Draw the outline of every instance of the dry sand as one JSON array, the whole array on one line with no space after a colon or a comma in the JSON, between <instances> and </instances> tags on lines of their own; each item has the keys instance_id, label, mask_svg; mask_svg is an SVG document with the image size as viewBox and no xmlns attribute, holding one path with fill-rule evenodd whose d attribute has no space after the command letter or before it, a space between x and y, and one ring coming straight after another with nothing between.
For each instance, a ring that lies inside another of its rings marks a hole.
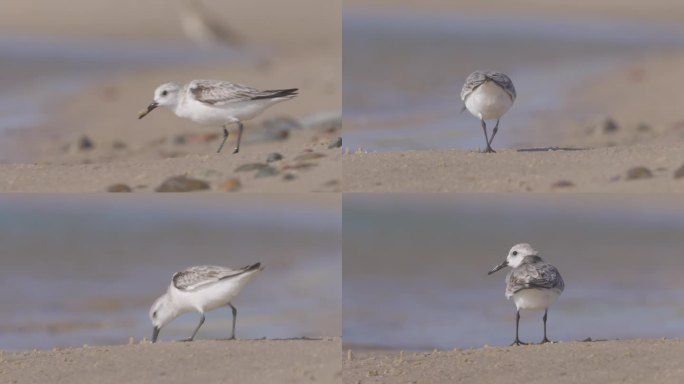
<instances>
[{"instance_id":1,"label":"dry sand","mask_svg":"<svg viewBox=\"0 0 684 384\"><path fill-rule=\"evenodd\" d=\"M684 115L681 111L681 101L684 97L684 88L673 85L684 82L684 54L675 51L661 55L637 58L568 90L565 106L568 113L551 121L539 118L536 126L527 127L524 137L516 137L511 141L518 143L511 150L494 146L498 153L493 155L461 150L409 151L393 153L365 153L359 151L343 156L343 190L358 192L522 192L526 191L589 192L684 192L684 179L675 179L675 172L684 166L681 144L684 140ZM684 3L662 0L652 3L607 1L595 6L583 1L551 6L542 1L528 0L511 4L500 1L485 3L468 1L450 2L433 0L425 2L405 1L399 3L408 8L425 11L484 12L589 18L603 17L644 22L675 22L684 20ZM654 177L627 182L626 173L633 167L647 167ZM603 117L595 121L581 121L574 118L573 110L601 111ZM350 0L350 7L385 7L390 3L383 0ZM522 149L550 148L584 149L580 151L516 151ZM616 123L616 130L605 129L608 118ZM498 135L514 135L504 128Z\"/></svg>"},{"instance_id":2,"label":"dry sand","mask_svg":"<svg viewBox=\"0 0 684 384\"><path fill-rule=\"evenodd\" d=\"M327 338L318 340L255 340L175 342L102 347L89 347L51 351L15 352L0 352L0 382L5 383L117 383L151 383L192 382L213 383L220 382L243 383L339 383L341 375L341 342L339 338Z\"/></svg>"},{"instance_id":3,"label":"dry sand","mask_svg":"<svg viewBox=\"0 0 684 384\"><path fill-rule=\"evenodd\" d=\"M684 340L630 340L628 341L576 342L514 347L489 347L469 350L437 351L426 353L371 351L352 353L352 359L348 361L346 350L343 368L343 382L352 384L381 383L531 383L684 383L684 368L681 364L681 357L684 353Z\"/></svg>"},{"instance_id":4,"label":"dry sand","mask_svg":"<svg viewBox=\"0 0 684 384\"><path fill-rule=\"evenodd\" d=\"M51 119L39 126L16 130L4 135L3 144L18 162L0 165L0 191L33 192L69 191L105 191L109 185L125 183L135 191L152 191L163 179L180 174L201 178L210 183L212 191L220 191L227 180L238 178L241 186L237 192L306 192L339 190L341 171L339 149L328 149L341 135L341 1L297 0L286 4L264 0L249 2L223 2L206 0L202 4L228 23L243 39L247 50L268 50L265 60L260 65L212 63L195 66L174 66L134 72L108 79L79 92L53 108ZM65 38L190 44L181 31L173 2L159 1L107 1L94 3L84 0L69 2L69 8L46 1L28 3L15 0L0 17L0 29L3 33ZM176 117L169 110L154 111L142 120L137 119L137 112L150 103L155 86L168 81L184 82L196 78L224 79L264 89L298 87L301 93L297 98L272 107L259 117L246 123L240 155L232 155L236 135L234 127L222 154L215 154L221 132L219 127L204 127ZM282 154L285 159L272 165L279 173L275 176L259 178L234 172L237 166L264 161L273 151ZM305 126L291 129L286 139L274 137L262 124L272 119L293 119ZM84 135L94 143L93 149L79 149L78 142ZM316 159L294 160L297 156L312 152L324 154ZM188 138L184 144L176 143L179 135ZM263 10L267 5L272 11L264 15Z\"/></svg>"}]
</instances>

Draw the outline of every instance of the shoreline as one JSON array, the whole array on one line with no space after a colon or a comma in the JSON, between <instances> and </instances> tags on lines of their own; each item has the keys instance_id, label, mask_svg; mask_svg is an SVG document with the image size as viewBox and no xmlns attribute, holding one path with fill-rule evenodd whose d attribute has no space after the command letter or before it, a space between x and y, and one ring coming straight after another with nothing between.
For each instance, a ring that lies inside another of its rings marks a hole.
<instances>
[{"instance_id":1,"label":"shoreline","mask_svg":"<svg viewBox=\"0 0 684 384\"><path fill-rule=\"evenodd\" d=\"M0 352L0 381L21 383L25 382L80 383L167 383L170 378L202 382L218 382L263 383L268 382L299 383L312 380L323 383L335 383L341 380L341 339L337 337L313 339L209 341L203 340L186 343L182 342L162 342L155 344L147 342L128 345L59 349L24 352Z\"/></svg>"},{"instance_id":2,"label":"shoreline","mask_svg":"<svg viewBox=\"0 0 684 384\"><path fill-rule=\"evenodd\" d=\"M385 351L369 351L357 352L344 348L343 382L357 384L378 383L434 382L490 383L494 384L515 382L538 383L616 382L627 383L657 382L662 383L680 383L684 375L684 370L679 362L684 350L684 340L657 339L636 339L583 342L562 342L550 344L513 347L487 347L461 350L421 352Z\"/></svg>"}]
</instances>

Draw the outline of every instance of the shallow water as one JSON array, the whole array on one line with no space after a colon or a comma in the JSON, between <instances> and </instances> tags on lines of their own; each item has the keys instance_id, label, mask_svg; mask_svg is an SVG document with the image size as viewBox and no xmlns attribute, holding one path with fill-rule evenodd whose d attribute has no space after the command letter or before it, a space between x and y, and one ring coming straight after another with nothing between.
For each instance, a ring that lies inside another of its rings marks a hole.
<instances>
[{"instance_id":1,"label":"shallow water","mask_svg":"<svg viewBox=\"0 0 684 384\"><path fill-rule=\"evenodd\" d=\"M496 138L497 147L529 142L530 138L525 138L525 127L535 123L540 118L562 114L563 101L569 89L591 76L608 71L631 57L684 46L684 31L611 22L594 23L553 19L541 19L517 17L466 17L457 15L398 12L359 12L344 13L343 101L345 121L345 145L353 150L392 151L439 148L479 148L484 140L478 121L467 112L461 113L460 89L467 75L475 69L494 69L509 73L519 94L515 104L502 120L500 133ZM590 118L602 111L573 111L573 118Z\"/></svg>"},{"instance_id":2,"label":"shallow water","mask_svg":"<svg viewBox=\"0 0 684 384\"><path fill-rule=\"evenodd\" d=\"M253 55L229 49L208 50L157 43L120 43L108 41L89 41L49 38L33 38L14 36L2 36L0 40L0 51L2 58L0 65L0 132L34 126L44 122L48 117L48 108L59 104L58 100L82 89L92 82L113 77L129 71L155 67L165 67L186 64L199 64L216 61L233 63L242 60L248 60Z\"/></svg>"},{"instance_id":3,"label":"shallow water","mask_svg":"<svg viewBox=\"0 0 684 384\"><path fill-rule=\"evenodd\" d=\"M549 313L549 337L556 340L569 340L648 337L680 337L684 332L684 283L681 279L684 220L684 209L680 198L617 198L613 196L573 196L561 201L547 196L527 197L508 197L500 201L494 196L463 195L448 197L430 195L388 198L367 196L344 196L343 323L343 342L351 346L414 349L446 349L508 344L514 339L515 305L504 297L505 269L488 277L487 272L504 259L511 246L520 242L530 242L547 261L557 266L566 282L566 289ZM542 313L531 312L521 315L521 340L538 342L542 337Z\"/></svg>"},{"instance_id":4,"label":"shallow water","mask_svg":"<svg viewBox=\"0 0 684 384\"><path fill-rule=\"evenodd\" d=\"M253 279L234 303L238 310L237 337L242 338L276 338L329 336L339 334L341 257L339 212L329 205L261 199L219 199L192 202L185 199L110 199L87 197L38 197L1 196L0 201L0 242L3 246L0 273L0 349L9 350L71 346L127 343L130 336L137 341L152 334L147 312L154 299L165 291L173 273L192 265L209 264L239 267L259 260L266 269ZM210 312L198 338L224 338L230 336L230 309ZM188 337L198 320L198 314L185 314L163 329L160 338L169 341Z\"/></svg>"}]
</instances>

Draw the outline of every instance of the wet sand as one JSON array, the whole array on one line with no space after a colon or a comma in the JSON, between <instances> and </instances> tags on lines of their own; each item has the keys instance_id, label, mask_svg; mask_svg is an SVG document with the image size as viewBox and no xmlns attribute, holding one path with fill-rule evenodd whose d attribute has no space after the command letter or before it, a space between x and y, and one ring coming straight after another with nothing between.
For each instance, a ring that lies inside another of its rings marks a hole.
<instances>
[{"instance_id":1,"label":"wet sand","mask_svg":"<svg viewBox=\"0 0 684 384\"><path fill-rule=\"evenodd\" d=\"M345 351L343 382L356 384L377 383L403 383L410 382L507 383L515 382L536 383L617 383L642 383L646 382L669 383L680 383L684 377L684 370L680 362L684 349L684 342L680 340L644 340L588 342L577 342L510 347L485 348L421 353L391 351L372 351L352 352L352 359L348 360L348 351Z\"/></svg>"},{"instance_id":2,"label":"wet sand","mask_svg":"<svg viewBox=\"0 0 684 384\"><path fill-rule=\"evenodd\" d=\"M124 346L94 347L26 352L0 352L0 381L8 383L35 383L39 382L62 383L167 383L171 380L188 382L293 383L311 382L326 383L339 383L341 375L341 343L338 337L312 340L259 340L172 342L152 344L148 343Z\"/></svg>"},{"instance_id":3,"label":"wet sand","mask_svg":"<svg viewBox=\"0 0 684 384\"><path fill-rule=\"evenodd\" d=\"M322 3L310 0L299 0L294 4L271 4L278 19L270 23L260 13L264 3L202 2L205 8L213 11L239 34L247 51L260 52L262 59L224 63L217 61L194 65L175 65L130 72L100 81L52 106L48 120L39 126L25 127L4 134L3 144L10 149L2 155L0 191L104 191L112 184L125 183L135 191L152 191L163 179L187 172L211 184L211 191L222 191L220 184L238 177L240 188L227 188L239 192L294 192L335 191L340 178L339 150L327 148L341 136L341 39L340 2ZM182 32L174 6L153 2L123 6L117 2L92 4L86 1L77 1L66 7L58 6L47 20L43 11L34 9L36 5L17 2L0 19L11 18L0 29L8 34L38 38L63 38L132 43L192 45ZM301 93L297 98L272 107L256 119L247 121L240 154L232 155L236 134L234 126L222 154L215 154L221 131L219 127L204 127L174 116L168 109L155 111L140 121L136 114L150 102L156 85L170 81L185 82L195 78L224 79L264 89L298 87ZM264 163L269 154L278 152L286 158L272 165L277 172L269 171L269 177L244 176L233 171L239 166L255 162ZM297 156L312 152L324 154L310 160L294 160ZM84 147L78 143L86 136L93 145ZM218 169L203 177L205 165ZM79 8L88 18L72 13L73 8ZM299 14L300 9L308 9L307 17ZM276 127L268 130L269 119Z\"/></svg>"}]
</instances>

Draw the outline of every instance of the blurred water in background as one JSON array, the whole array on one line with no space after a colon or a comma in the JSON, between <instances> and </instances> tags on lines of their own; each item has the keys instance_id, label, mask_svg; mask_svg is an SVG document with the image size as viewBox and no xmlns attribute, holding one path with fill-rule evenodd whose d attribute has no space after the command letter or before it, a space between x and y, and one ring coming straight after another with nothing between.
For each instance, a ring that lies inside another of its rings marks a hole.
<instances>
[{"instance_id":1,"label":"blurred water in background","mask_svg":"<svg viewBox=\"0 0 684 384\"><path fill-rule=\"evenodd\" d=\"M681 277L684 260L684 200L679 197L651 196L633 197L590 195L573 195L559 199L553 196L471 195L352 195L343 197L343 340L346 345L365 348L444 349L510 344L514 338L515 305L504 297L506 269L488 277L487 272L503 260L514 243L529 242L549 262L558 267L566 283L566 290L549 312L549 337L554 340L654 337L681 337L684 333L684 282ZM537 342L543 337L542 313L532 312L521 315L521 340Z\"/></svg>"},{"instance_id":2,"label":"blurred water in background","mask_svg":"<svg viewBox=\"0 0 684 384\"><path fill-rule=\"evenodd\" d=\"M61 98L72 94L97 81L101 81L134 70L216 62L234 63L254 59L256 54L227 48L207 50L190 46L148 42L142 43L73 40L64 38L45 38L14 36L2 36L0 40L0 54L3 58L0 62L0 134L9 130L35 126L44 122L47 118L49 108L58 106Z\"/></svg>"},{"instance_id":3,"label":"blurred water in background","mask_svg":"<svg viewBox=\"0 0 684 384\"><path fill-rule=\"evenodd\" d=\"M237 338L276 338L334 336L339 334L341 313L341 239L340 200L339 196L296 198L274 196L258 198L221 198L204 196L200 199L147 197L133 199L87 196L34 196L0 195L0 243L2 247L0 280L0 349L8 350L127 343L130 336L138 340L152 335L148 312L153 300L168 288L172 274L189 266L207 264L240 267L260 260L266 269L254 278L234 303L238 310ZM231 311L219 309L210 313L197 338L226 338L230 333ZM199 320L198 314L185 314L164 328L159 339L172 340L188 337Z\"/></svg>"},{"instance_id":4,"label":"blurred water in background","mask_svg":"<svg viewBox=\"0 0 684 384\"><path fill-rule=\"evenodd\" d=\"M589 22L553 18L472 16L401 11L347 11L343 14L343 99L345 122L344 145L352 150L391 151L458 148L475 149L483 144L482 132L478 121L467 112L461 112L460 90L468 74L477 69L496 69L510 75L517 89L518 97L514 106L501 121L503 133L496 137L499 146L526 145L533 139L525 136L525 129L542 117L552 121L553 116L559 115L582 119L603 116L603 111L587 110L569 112L561 109L569 90L591 77L616 68L630 58L684 47L684 30L617 22L608 20Z\"/></svg>"}]
</instances>

